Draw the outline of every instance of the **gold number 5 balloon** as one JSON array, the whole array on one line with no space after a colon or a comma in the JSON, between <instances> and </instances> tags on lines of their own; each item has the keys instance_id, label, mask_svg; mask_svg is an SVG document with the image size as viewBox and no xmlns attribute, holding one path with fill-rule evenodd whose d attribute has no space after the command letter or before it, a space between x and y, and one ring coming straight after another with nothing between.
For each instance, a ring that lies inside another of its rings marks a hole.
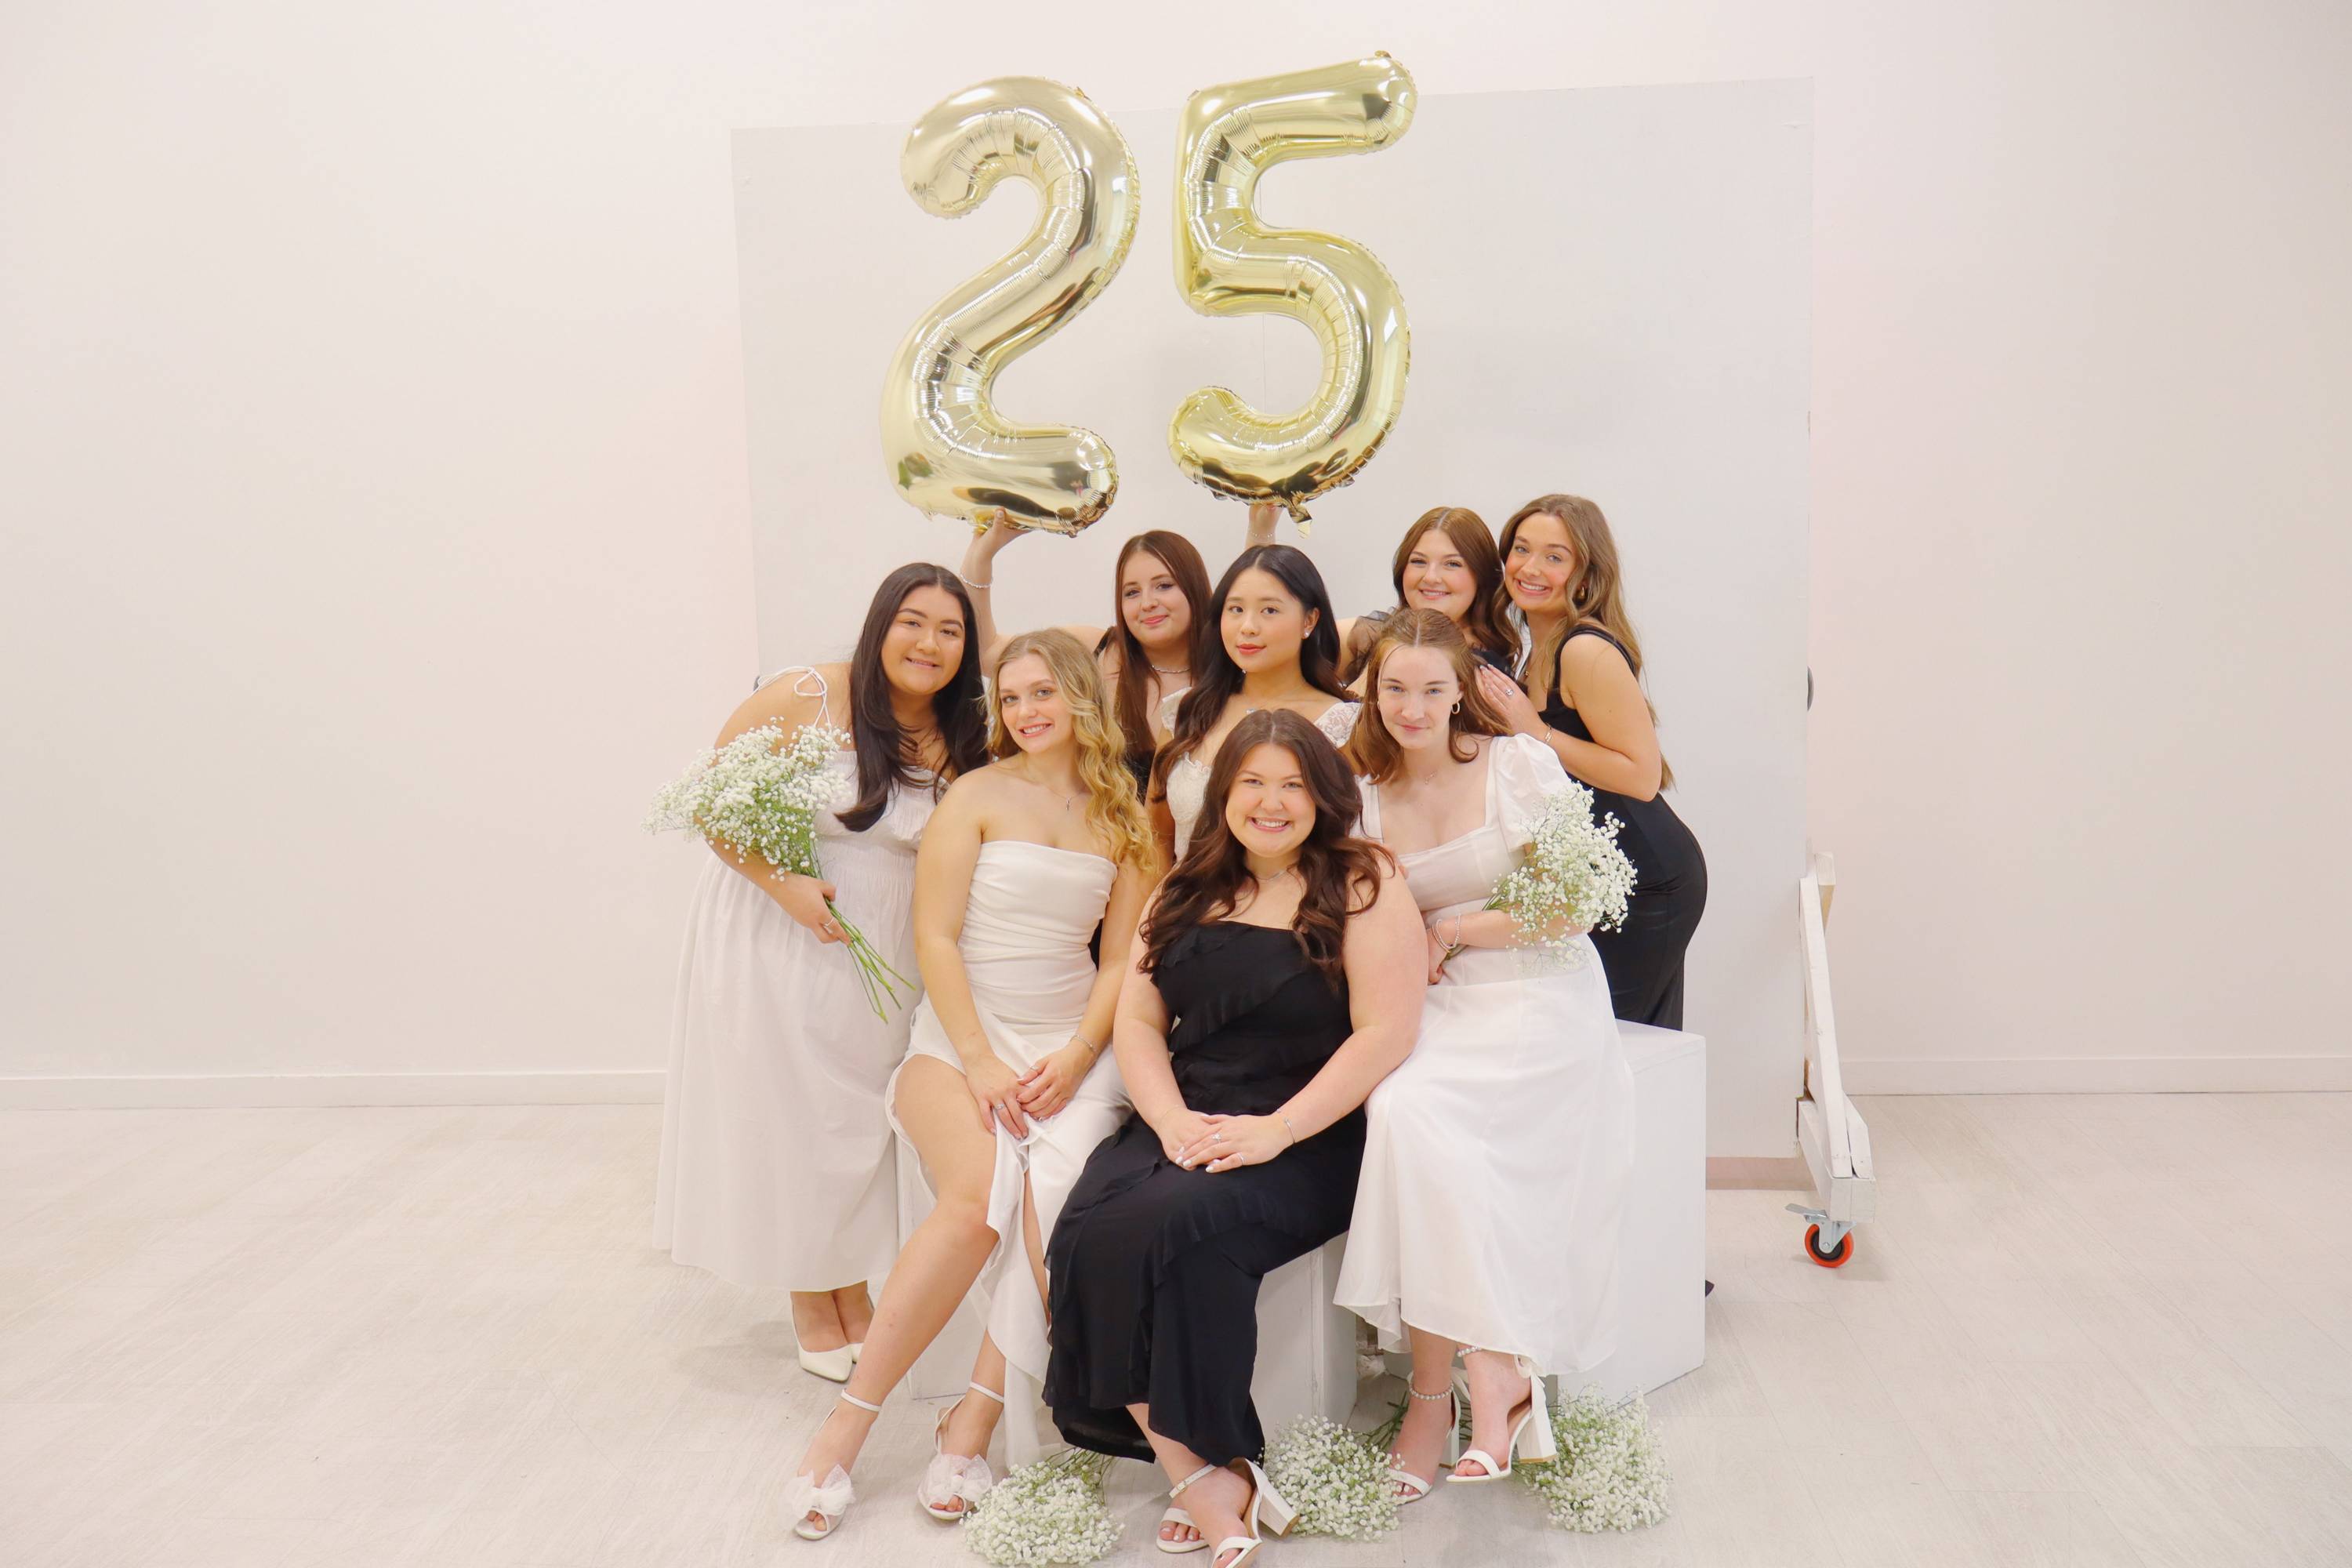
<instances>
[{"instance_id":1,"label":"gold number 5 balloon","mask_svg":"<svg viewBox=\"0 0 2352 1568\"><path fill-rule=\"evenodd\" d=\"M1353 478L1391 428L1402 405L1409 360L1409 335L1399 289L1378 258L1360 245L1323 232L1267 229L1253 208L1255 184L1266 167L1288 159L1376 151L1402 136L1412 120L1416 89L1406 68L1383 54L1360 61L1209 88L1192 97L1180 124L1175 268L1179 289L1194 310L1212 316L1276 312L1305 322L1321 349L1322 378L1314 398L1296 412L1270 416L1223 387L1206 388L1187 398L1171 424L1170 447L1186 476L1223 495L1282 501L1303 522L1307 500Z\"/></svg>"},{"instance_id":2,"label":"gold number 5 balloon","mask_svg":"<svg viewBox=\"0 0 2352 1568\"><path fill-rule=\"evenodd\" d=\"M926 512L955 515L982 525L1001 510L1025 526L1067 534L1079 532L1109 508L1118 484L1113 452L1098 436L1085 428L1011 424L992 402L992 383L1003 367L1067 324L1111 281L1131 245L1137 213L1137 176L1129 147L1116 127L1076 89L1034 78L1003 78L978 84L943 101L916 122L901 153L902 178L917 202L934 216L956 217L975 208L1008 176L1033 184L1042 198L1036 224L1020 247L949 294L910 330L893 360L882 398L882 428L889 472L904 499Z\"/></svg>"}]
</instances>

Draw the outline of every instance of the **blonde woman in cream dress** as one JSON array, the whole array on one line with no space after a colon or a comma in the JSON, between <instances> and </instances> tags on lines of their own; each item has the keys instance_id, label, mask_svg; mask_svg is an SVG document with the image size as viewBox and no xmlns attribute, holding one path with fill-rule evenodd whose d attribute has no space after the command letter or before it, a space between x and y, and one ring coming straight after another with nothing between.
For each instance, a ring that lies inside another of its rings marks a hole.
<instances>
[{"instance_id":1,"label":"blonde woman in cream dress","mask_svg":"<svg viewBox=\"0 0 2352 1568\"><path fill-rule=\"evenodd\" d=\"M957 782L931 818L918 863L914 937L927 992L890 1095L892 1121L920 1161L936 1203L893 1264L858 1365L789 1483L785 1506L804 1539L829 1535L855 1499L849 1473L884 1399L975 1287L989 1323L966 1398L941 1415L917 1499L932 1517L953 1523L992 1484L984 1453L1003 1409L1034 1410L1046 1360L1043 1242L1092 1150L1125 1120L1129 1100L1107 1044L1129 946L1158 860L1094 658L1073 636L1058 630L1024 634L1005 643L994 673L989 764ZM1087 950L1097 923L1103 930L1100 969Z\"/></svg>"}]
</instances>

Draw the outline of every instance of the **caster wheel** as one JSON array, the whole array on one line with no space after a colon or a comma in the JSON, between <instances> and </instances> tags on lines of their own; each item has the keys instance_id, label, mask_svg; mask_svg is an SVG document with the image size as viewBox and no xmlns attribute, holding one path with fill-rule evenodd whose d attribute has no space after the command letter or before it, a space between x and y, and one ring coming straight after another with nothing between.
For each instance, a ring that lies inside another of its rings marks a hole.
<instances>
[{"instance_id":1,"label":"caster wheel","mask_svg":"<svg viewBox=\"0 0 2352 1568\"><path fill-rule=\"evenodd\" d=\"M1805 1251L1811 1261L1823 1268L1836 1268L1850 1261L1853 1249L1853 1234L1850 1231L1841 1238L1833 1251L1823 1252L1818 1245L1820 1226L1809 1226L1804 1237Z\"/></svg>"}]
</instances>

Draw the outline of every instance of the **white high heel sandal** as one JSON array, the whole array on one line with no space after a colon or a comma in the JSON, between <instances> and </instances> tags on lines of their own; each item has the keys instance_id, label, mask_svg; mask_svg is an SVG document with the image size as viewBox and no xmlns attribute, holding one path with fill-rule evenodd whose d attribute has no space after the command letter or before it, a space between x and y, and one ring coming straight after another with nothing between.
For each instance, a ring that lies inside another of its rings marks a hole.
<instances>
[{"instance_id":1,"label":"white high heel sandal","mask_svg":"<svg viewBox=\"0 0 2352 1568\"><path fill-rule=\"evenodd\" d=\"M994 1479L984 1454L962 1457L943 1451L944 1428L962 1403L961 1399L941 1412L935 1426L934 1455L917 1488L917 1500L929 1516L944 1523L958 1523L967 1517L971 1507L992 1489ZM973 1381L968 1389L1003 1405L1003 1395Z\"/></svg>"},{"instance_id":2,"label":"white high heel sandal","mask_svg":"<svg viewBox=\"0 0 2352 1568\"><path fill-rule=\"evenodd\" d=\"M1198 1526L1186 1509L1173 1505L1173 1501L1186 1488L1216 1469L1216 1466L1205 1466L1173 1487L1167 1493L1172 1504L1164 1510L1160 1523L1161 1530L1171 1524L1197 1531ZM1196 1533L1191 1540L1172 1541L1163 1534L1155 1535L1156 1545L1162 1553L1184 1554L1207 1549L1209 1543L1205 1538Z\"/></svg>"},{"instance_id":3,"label":"white high heel sandal","mask_svg":"<svg viewBox=\"0 0 2352 1568\"><path fill-rule=\"evenodd\" d=\"M1444 1391L1433 1394L1422 1393L1413 1387L1409 1376L1406 1383L1407 1393L1414 1399L1426 1402L1451 1401L1451 1414L1446 1447L1446 1464L1455 1463L1460 1446L1459 1433L1461 1404L1457 1392L1452 1384ZM1399 1500L1401 1506L1420 1500L1433 1489L1433 1483L1431 1479L1412 1474L1396 1462L1401 1457L1392 1450L1389 1458L1392 1461L1388 1472L1390 1479L1402 1489Z\"/></svg>"},{"instance_id":4,"label":"white high heel sandal","mask_svg":"<svg viewBox=\"0 0 2352 1568\"><path fill-rule=\"evenodd\" d=\"M1548 1464L1556 1458L1556 1447L1549 1415L1543 1378L1524 1357L1515 1357L1515 1365L1528 1375L1529 1391L1528 1399L1513 1406L1511 1432L1504 1451L1510 1460L1529 1465ZM1500 1462L1483 1449L1472 1447L1463 1452L1454 1462L1456 1469L1445 1479L1453 1484L1480 1484L1507 1479L1513 1468L1511 1462ZM1471 1462L1484 1466L1484 1475L1463 1475L1457 1470L1460 1464ZM1456 1378L1457 1394L1467 1405L1466 1378Z\"/></svg>"},{"instance_id":5,"label":"white high heel sandal","mask_svg":"<svg viewBox=\"0 0 2352 1568\"><path fill-rule=\"evenodd\" d=\"M1234 1462L1244 1469L1252 1484L1252 1493L1242 1515L1246 1534L1228 1537L1214 1543L1213 1557L1236 1550L1239 1553L1221 1568L1244 1568L1264 1543L1261 1527L1277 1536L1286 1534L1296 1519L1296 1510L1277 1493L1256 1462L1245 1459ZM1233 1468L1208 1464L1171 1488L1171 1498L1218 1468ZM1160 1542L1161 1550L1174 1553L1203 1549L1211 1544L1204 1540L1181 1543ZM1181 1513L1180 1523L1197 1528L1189 1515L1172 1507L1163 1518L1163 1523Z\"/></svg>"},{"instance_id":6,"label":"white high heel sandal","mask_svg":"<svg viewBox=\"0 0 2352 1568\"><path fill-rule=\"evenodd\" d=\"M811 1474L795 1475L787 1482L783 1496L783 1508L793 1520L793 1532L803 1540L817 1541L829 1537L837 1528L856 1498L850 1476L841 1466L835 1465L821 1486ZM878 1415L882 1407L845 1392L838 1396L840 1400ZM812 1524L808 1516L814 1513L822 1523Z\"/></svg>"}]
</instances>

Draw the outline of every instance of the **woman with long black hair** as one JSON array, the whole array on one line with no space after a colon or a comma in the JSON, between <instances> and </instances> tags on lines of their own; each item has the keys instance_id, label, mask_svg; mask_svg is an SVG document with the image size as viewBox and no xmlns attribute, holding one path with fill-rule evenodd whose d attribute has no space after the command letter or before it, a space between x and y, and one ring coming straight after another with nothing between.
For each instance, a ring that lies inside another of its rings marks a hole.
<instances>
[{"instance_id":1,"label":"woman with long black hair","mask_svg":"<svg viewBox=\"0 0 2352 1568\"><path fill-rule=\"evenodd\" d=\"M1335 749L1346 742L1359 710L1338 678L1339 636L1328 590L1310 559L1290 545L1265 544L1245 549L1231 564L1211 596L1218 616L1216 639L1206 647L1192 689L1163 705L1170 733L1156 763L1149 795L1170 861L1182 858L1201 812L1210 773L1229 735L1250 713L1284 709L1305 720Z\"/></svg>"},{"instance_id":2,"label":"woman with long black hair","mask_svg":"<svg viewBox=\"0 0 2352 1568\"><path fill-rule=\"evenodd\" d=\"M802 1367L835 1382L846 1381L873 1312L866 1283L886 1270L897 1251L895 1139L884 1106L885 1087L906 1052L914 1005L876 1016L827 902L832 900L901 974L916 974L912 919L916 849L940 792L987 758L979 660L970 647L971 605L954 573L919 563L895 570L877 591L848 662L789 668L766 680L729 718L717 744L772 723L789 738L811 724L847 731L854 745L833 758L837 806L816 820L823 881L716 851L701 878L689 916L675 1008L655 1217L656 1245L738 1285L790 1289Z\"/></svg>"}]
</instances>

